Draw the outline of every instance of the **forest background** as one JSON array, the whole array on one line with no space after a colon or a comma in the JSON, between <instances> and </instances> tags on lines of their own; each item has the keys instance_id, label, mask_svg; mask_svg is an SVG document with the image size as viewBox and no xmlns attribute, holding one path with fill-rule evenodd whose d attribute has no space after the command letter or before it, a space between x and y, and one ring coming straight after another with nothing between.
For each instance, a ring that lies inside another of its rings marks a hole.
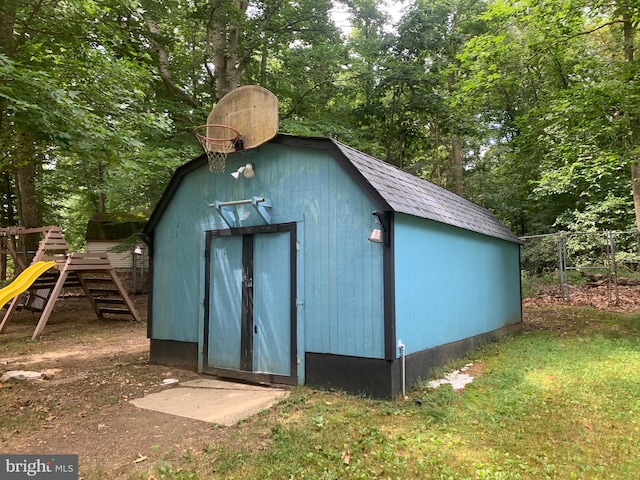
<instances>
[{"instance_id":1,"label":"forest background","mask_svg":"<svg viewBox=\"0 0 640 480\"><path fill-rule=\"evenodd\" d=\"M640 223L640 70L637 55L640 4L639 0L419 0L385 3L373 0L140 0L1 0L0 15L0 226L61 225L70 244L81 247L88 219L97 212L150 213L177 166L201 153L193 132L224 93L244 84L258 84L272 91L280 101L281 133L329 136L447 188L488 208L520 236L558 231L638 230Z\"/></svg>"}]
</instances>

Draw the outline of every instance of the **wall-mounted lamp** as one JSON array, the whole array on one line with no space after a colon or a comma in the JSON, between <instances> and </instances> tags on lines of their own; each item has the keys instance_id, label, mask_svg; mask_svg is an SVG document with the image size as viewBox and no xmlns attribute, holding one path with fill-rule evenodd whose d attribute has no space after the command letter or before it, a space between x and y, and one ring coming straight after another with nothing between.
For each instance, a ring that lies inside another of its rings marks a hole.
<instances>
[{"instance_id":1,"label":"wall-mounted lamp","mask_svg":"<svg viewBox=\"0 0 640 480\"><path fill-rule=\"evenodd\" d=\"M384 233L381 229L375 228L371 231L369 238L368 236L369 241L376 243L383 243L384 241Z\"/></svg>"},{"instance_id":2,"label":"wall-mounted lamp","mask_svg":"<svg viewBox=\"0 0 640 480\"><path fill-rule=\"evenodd\" d=\"M375 243L385 243L388 239L388 218L385 212L378 211L374 211L372 214L375 218L376 223L380 226L380 228L374 227L369 236L368 240Z\"/></svg>"},{"instance_id":3,"label":"wall-mounted lamp","mask_svg":"<svg viewBox=\"0 0 640 480\"><path fill-rule=\"evenodd\" d=\"M248 179L253 177L255 173L253 167L252 163L247 163L247 164L241 167L236 171L231 173L231 174L235 179L239 179L240 174L242 174L245 178L249 178Z\"/></svg>"}]
</instances>

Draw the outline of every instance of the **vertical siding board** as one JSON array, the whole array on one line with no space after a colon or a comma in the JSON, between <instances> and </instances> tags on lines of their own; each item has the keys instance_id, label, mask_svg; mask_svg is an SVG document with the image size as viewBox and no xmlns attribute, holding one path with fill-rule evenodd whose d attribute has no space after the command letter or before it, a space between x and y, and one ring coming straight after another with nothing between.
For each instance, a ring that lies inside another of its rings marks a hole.
<instances>
[{"instance_id":1,"label":"vertical siding board","mask_svg":"<svg viewBox=\"0 0 640 480\"><path fill-rule=\"evenodd\" d=\"M341 227L350 219L337 216L340 205L343 200L341 188L337 181L336 174L338 167L337 162L328 162L328 185L333 185L334 195L330 196L325 190L327 208L324 215L323 223L328 234L327 243L323 245L322 258L328 259L328 267L327 278L329 286L328 302L329 308L328 314L325 318L329 325L329 343L324 346L331 351L345 351L340 348L341 339L338 335L338 327L341 326L346 335L349 325L340 325L338 293L339 274L345 271L337 263L337 258L340 253L338 245L338 239L341 233ZM339 217L342 221L336 222ZM345 264L348 259L344 258Z\"/></svg>"},{"instance_id":2,"label":"vertical siding board","mask_svg":"<svg viewBox=\"0 0 640 480\"><path fill-rule=\"evenodd\" d=\"M174 196L174 200L167 208L155 232L156 238L163 239L156 243L154 254L154 288L153 305L154 319L152 329L153 338L175 340L189 342L196 342L198 338L198 329L199 301L201 294L199 286L198 275L189 275L189 273L197 272L200 259L195 249L191 248L189 239L199 235L197 227L202 216L202 210L193 207L200 197L202 185L199 176L190 176L178 189Z\"/></svg>"},{"instance_id":3,"label":"vertical siding board","mask_svg":"<svg viewBox=\"0 0 640 480\"><path fill-rule=\"evenodd\" d=\"M518 244L466 231L434 222L401 215L396 215L396 247L397 335L407 346L407 354L488 332L520 321L520 289Z\"/></svg>"},{"instance_id":4,"label":"vertical siding board","mask_svg":"<svg viewBox=\"0 0 640 480\"><path fill-rule=\"evenodd\" d=\"M153 319L152 338L197 342L201 309L197 303L203 298L204 280L199 264L204 261L204 231L214 225L223 225L221 217L208 204L216 200L227 201L262 196L272 199L271 215L275 218L290 215L304 215L304 250L301 254L305 275L297 281L304 284L305 345L299 347L312 352L380 358L384 356L382 297L382 258L380 246L367 241L374 205L332 157L326 151L268 144L248 154L237 153L229 155L225 174L212 174L205 165L184 176L155 228ZM255 178L234 180L229 173L248 162L254 163ZM250 207L250 222L261 222Z\"/></svg>"},{"instance_id":5,"label":"vertical siding board","mask_svg":"<svg viewBox=\"0 0 640 480\"><path fill-rule=\"evenodd\" d=\"M253 337L253 371L268 372L286 376L291 375L291 335L289 294L291 290L290 279L290 231L255 236L254 241L255 248L254 261L254 321L255 333Z\"/></svg>"},{"instance_id":6,"label":"vertical siding board","mask_svg":"<svg viewBox=\"0 0 640 480\"><path fill-rule=\"evenodd\" d=\"M212 294L209 300L210 305L209 309L211 317L208 344L209 348L207 358L210 366L239 369L241 365L241 335L242 313L241 303L242 293L242 239L238 237L221 237L212 240L211 249L211 290Z\"/></svg>"}]
</instances>

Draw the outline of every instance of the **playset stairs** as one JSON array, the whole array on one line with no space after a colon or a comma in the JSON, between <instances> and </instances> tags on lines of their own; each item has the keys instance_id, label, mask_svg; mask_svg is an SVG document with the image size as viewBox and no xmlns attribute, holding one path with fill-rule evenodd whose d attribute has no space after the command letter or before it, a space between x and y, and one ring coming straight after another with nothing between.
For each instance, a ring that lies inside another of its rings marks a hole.
<instances>
[{"instance_id":1,"label":"playset stairs","mask_svg":"<svg viewBox=\"0 0 640 480\"><path fill-rule=\"evenodd\" d=\"M40 335L46 324L58 298L64 288L81 288L99 319L106 318L105 315L130 315L136 321L140 321L140 317L110 262L106 253L91 253L69 252L66 242L58 227L46 227L43 240L32 262L43 261L56 261L56 266L38 278L32 285L21 301L21 296L14 297L0 325L0 334L15 310L21 307L42 313L32 337L34 341Z\"/></svg>"}]
</instances>

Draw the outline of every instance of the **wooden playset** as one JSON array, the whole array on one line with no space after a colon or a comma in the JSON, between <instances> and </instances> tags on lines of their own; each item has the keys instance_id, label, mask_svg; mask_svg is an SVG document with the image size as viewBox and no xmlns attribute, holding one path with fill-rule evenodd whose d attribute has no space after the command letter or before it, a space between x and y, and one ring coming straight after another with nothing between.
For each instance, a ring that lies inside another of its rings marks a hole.
<instances>
[{"instance_id":1,"label":"wooden playset","mask_svg":"<svg viewBox=\"0 0 640 480\"><path fill-rule=\"evenodd\" d=\"M105 318L106 314L131 316L136 321L140 321L140 317L109 260L106 253L92 253L70 252L67 244L59 228L55 226L37 228L0 228L0 253L12 255L17 271L26 270L26 263L16 251L15 244L15 237L20 235L39 234L43 236L40 246L32 260L31 265L41 262L56 262L49 269L37 276L24 292L15 296L9 305L0 325L1 334L15 311L22 308L40 313L40 318L32 336L33 340L37 339L43 330L63 289L68 288L81 288L99 319Z\"/></svg>"}]
</instances>

